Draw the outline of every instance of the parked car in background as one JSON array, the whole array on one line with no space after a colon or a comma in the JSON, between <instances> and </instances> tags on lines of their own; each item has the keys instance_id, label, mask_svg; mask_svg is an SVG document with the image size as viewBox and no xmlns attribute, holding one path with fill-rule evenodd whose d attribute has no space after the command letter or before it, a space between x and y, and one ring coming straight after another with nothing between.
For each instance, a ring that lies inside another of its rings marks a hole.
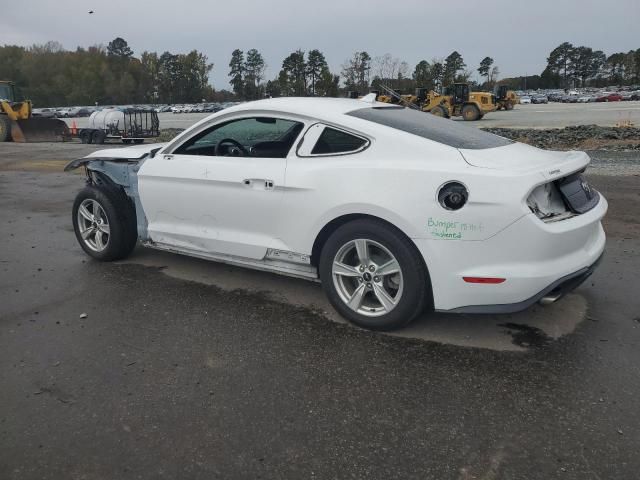
<instances>
[{"instance_id":1,"label":"parked car in background","mask_svg":"<svg viewBox=\"0 0 640 480\"><path fill-rule=\"evenodd\" d=\"M546 95L540 94L536 94L531 97L531 103L538 104L547 104L548 102L548 98Z\"/></svg>"},{"instance_id":2,"label":"parked car in background","mask_svg":"<svg viewBox=\"0 0 640 480\"><path fill-rule=\"evenodd\" d=\"M57 115L55 110L54 109L46 108L37 108L32 110L32 116L34 117L51 118L55 118Z\"/></svg>"},{"instance_id":3,"label":"parked car in background","mask_svg":"<svg viewBox=\"0 0 640 480\"><path fill-rule=\"evenodd\" d=\"M565 95L563 95L562 100L561 98L562 103L577 103L578 101L579 95L567 94Z\"/></svg>"},{"instance_id":4,"label":"parked car in background","mask_svg":"<svg viewBox=\"0 0 640 480\"><path fill-rule=\"evenodd\" d=\"M577 102L580 103L588 103L593 101L593 97L589 95L582 95L578 97Z\"/></svg>"},{"instance_id":5,"label":"parked car in background","mask_svg":"<svg viewBox=\"0 0 640 480\"><path fill-rule=\"evenodd\" d=\"M596 102L609 102L620 101L624 98L618 93L608 93L606 92L596 97Z\"/></svg>"},{"instance_id":6,"label":"parked car in background","mask_svg":"<svg viewBox=\"0 0 640 480\"><path fill-rule=\"evenodd\" d=\"M531 97L526 95L520 97L520 104L531 104L532 102Z\"/></svg>"}]
</instances>

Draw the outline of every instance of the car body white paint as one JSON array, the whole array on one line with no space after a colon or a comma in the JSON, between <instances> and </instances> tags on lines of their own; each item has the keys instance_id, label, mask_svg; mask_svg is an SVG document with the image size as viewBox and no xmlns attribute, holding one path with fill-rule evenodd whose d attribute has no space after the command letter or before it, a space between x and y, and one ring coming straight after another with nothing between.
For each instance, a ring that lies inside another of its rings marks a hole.
<instances>
[{"instance_id":1,"label":"car body white paint","mask_svg":"<svg viewBox=\"0 0 640 480\"><path fill-rule=\"evenodd\" d=\"M151 158L142 159L137 173L139 196L148 225L148 244L157 248L311 278L318 276L310 260L317 236L329 222L345 215L371 215L393 224L411 239L424 258L430 274L435 309L447 311L472 306L515 304L530 298L554 282L594 263L604 250L605 236L600 222L608 206L603 196L592 211L560 221L545 224L526 204L533 188L585 169L590 158L582 152L545 151L518 143L487 149L460 149L346 114L353 110L375 106L382 109L389 105L342 99L308 99L290 98L252 102L229 108L203 119L164 146ZM217 123L240 117L271 116L303 122L305 126L286 158L221 157L172 154L186 140ZM338 128L369 139L369 146L356 154L304 157L306 133L318 123ZM470 192L467 204L458 211L445 210L436 200L439 187L450 181L462 182ZM92 153L92 158L139 158L157 146L145 145ZM492 285L465 283L464 276L507 278L504 283ZM265 181L271 181L274 188L265 188Z\"/></svg>"}]
</instances>

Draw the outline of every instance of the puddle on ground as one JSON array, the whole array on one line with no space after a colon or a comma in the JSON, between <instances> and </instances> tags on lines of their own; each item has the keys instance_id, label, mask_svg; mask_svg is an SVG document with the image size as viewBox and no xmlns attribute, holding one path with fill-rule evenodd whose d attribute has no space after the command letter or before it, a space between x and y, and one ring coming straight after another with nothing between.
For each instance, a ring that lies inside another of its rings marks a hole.
<instances>
[{"instance_id":1,"label":"puddle on ground","mask_svg":"<svg viewBox=\"0 0 640 480\"><path fill-rule=\"evenodd\" d=\"M572 333L580 322L585 319L587 311L587 300L580 294L572 293L552 305L544 306L536 305L523 312L504 315L477 315L436 313L422 316L402 330L382 334L431 341L452 345L482 348L501 351L526 351L530 348L541 347L565 335ZM139 247L128 259L122 262L154 267L172 277L216 286L226 290L239 289L262 293L277 301L310 308L321 313L329 319L339 323L346 323L331 306L326 299L319 283L286 277L271 273L262 272Z\"/></svg>"}]
</instances>

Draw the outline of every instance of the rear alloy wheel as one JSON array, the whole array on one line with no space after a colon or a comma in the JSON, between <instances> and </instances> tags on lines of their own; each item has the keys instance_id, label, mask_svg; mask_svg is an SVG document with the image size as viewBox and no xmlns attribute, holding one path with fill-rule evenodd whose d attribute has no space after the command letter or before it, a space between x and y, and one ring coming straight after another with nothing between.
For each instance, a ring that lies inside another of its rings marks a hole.
<instances>
[{"instance_id":1,"label":"rear alloy wheel","mask_svg":"<svg viewBox=\"0 0 640 480\"><path fill-rule=\"evenodd\" d=\"M480 119L481 115L479 110L477 106L473 105L464 105L461 112L462 116L465 121L475 121Z\"/></svg>"},{"instance_id":2,"label":"rear alloy wheel","mask_svg":"<svg viewBox=\"0 0 640 480\"><path fill-rule=\"evenodd\" d=\"M360 327L377 330L389 330L398 328L407 324L423 311L428 297L428 275L419 254L411 242L398 231L384 222L373 220L358 220L339 227L328 240L323 248L320 260L320 275L325 292L332 304L341 315Z\"/></svg>"}]
</instances>

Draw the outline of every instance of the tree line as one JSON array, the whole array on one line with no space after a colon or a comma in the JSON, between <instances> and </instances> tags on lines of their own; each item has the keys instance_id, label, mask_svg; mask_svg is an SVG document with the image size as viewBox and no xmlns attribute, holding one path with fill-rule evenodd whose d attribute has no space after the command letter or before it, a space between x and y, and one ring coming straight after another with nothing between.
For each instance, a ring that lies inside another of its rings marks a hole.
<instances>
[{"instance_id":1,"label":"tree line","mask_svg":"<svg viewBox=\"0 0 640 480\"><path fill-rule=\"evenodd\" d=\"M209 75L213 67L206 55L196 50L183 54L142 52L139 58L133 57L133 52L124 39L116 38L106 46L79 47L74 51L66 51L61 44L54 42L28 47L6 45L0 47L0 79L14 81L22 90L25 96L29 98L39 107L54 106L92 105L96 102L101 105L116 105L140 103L193 103L214 98L215 93L209 82Z\"/></svg>"},{"instance_id":2,"label":"tree line","mask_svg":"<svg viewBox=\"0 0 640 480\"><path fill-rule=\"evenodd\" d=\"M454 82L469 82L473 88L491 90L499 83L516 88L570 88L574 87L640 84L640 49L614 53L608 56L602 51L565 42L549 52L546 69L538 75L500 79L499 69L492 58L486 55L476 68L469 68L458 50L443 58L423 59L413 66L389 53L375 57L364 51L356 51L342 63L339 72L332 72L324 54L318 49L306 51L298 49L285 56L276 77L265 79L267 65L261 53L256 48L245 51L236 48L231 54L228 73L230 89L215 90L208 80L214 65L198 50L183 54L143 52L137 57L124 39L116 38L106 46L79 47L74 51L65 50L57 41L28 47L10 45L0 46L0 78L14 80L37 106L155 103L195 103L203 101L250 100L271 96L341 96L352 90L362 93L385 86L407 92L419 87L437 90Z\"/></svg>"},{"instance_id":3,"label":"tree line","mask_svg":"<svg viewBox=\"0 0 640 480\"><path fill-rule=\"evenodd\" d=\"M617 52L607 56L603 51L584 46L575 46L568 42L564 42L551 51L547 59L547 65L541 74L537 75L509 78L500 81L515 88L546 89L561 88L565 89L583 87L596 87L617 86L640 85L640 48L626 52Z\"/></svg>"}]
</instances>

